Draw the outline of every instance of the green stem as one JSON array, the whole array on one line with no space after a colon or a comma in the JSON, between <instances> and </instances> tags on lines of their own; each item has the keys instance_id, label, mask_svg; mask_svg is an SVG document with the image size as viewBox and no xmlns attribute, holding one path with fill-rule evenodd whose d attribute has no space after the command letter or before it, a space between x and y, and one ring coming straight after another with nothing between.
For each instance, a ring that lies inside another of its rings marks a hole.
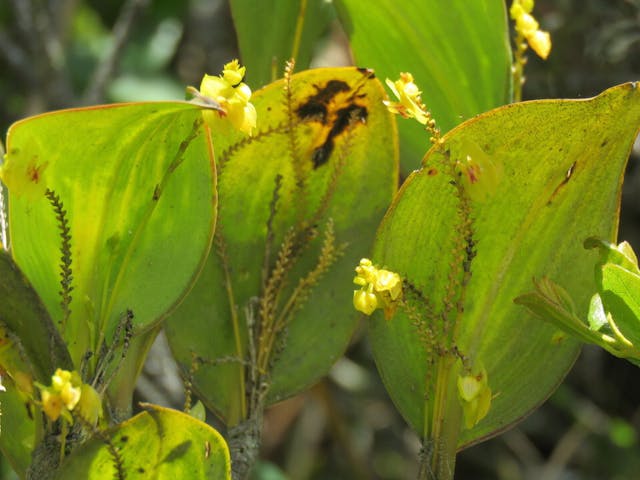
<instances>
[{"instance_id":1,"label":"green stem","mask_svg":"<svg viewBox=\"0 0 640 480\"><path fill-rule=\"evenodd\" d=\"M525 81L524 72L524 67L527 60L525 54L528 47L527 43L524 37L521 33L516 33L515 44L514 63L512 67L513 79L513 102L520 102L522 99L522 88Z\"/></svg>"},{"instance_id":2,"label":"green stem","mask_svg":"<svg viewBox=\"0 0 640 480\"><path fill-rule=\"evenodd\" d=\"M221 235L220 229L218 229L217 235L218 251L224 274L224 284L228 298L234 340L235 356L240 359L245 359L245 352L242 332L232 283L228 257L226 250L226 244ZM228 425L236 425L247 417L246 390L245 392L246 378L244 363L237 366L239 378L237 389L237 409L230 413L228 420ZM248 335L253 334L249 330Z\"/></svg>"},{"instance_id":3,"label":"green stem","mask_svg":"<svg viewBox=\"0 0 640 480\"><path fill-rule=\"evenodd\" d=\"M115 365L111 368L118 368L117 372L107 389L110 405L113 423L117 423L125 420L132 416L132 403L136 382L143 367L148 353L156 337L160 330L161 324L154 327L150 330L136 336L130 341L130 345L125 357L120 365Z\"/></svg>"},{"instance_id":4,"label":"green stem","mask_svg":"<svg viewBox=\"0 0 640 480\"><path fill-rule=\"evenodd\" d=\"M453 479L462 412L457 402L457 388L456 381L457 377L456 358L450 355L445 355L439 359L437 367L432 424L432 429L429 436L424 439L418 476L418 480L448 480Z\"/></svg>"},{"instance_id":5,"label":"green stem","mask_svg":"<svg viewBox=\"0 0 640 480\"><path fill-rule=\"evenodd\" d=\"M302 0L300 3L300 8L297 17L296 21L296 25L293 44L292 50L291 57L294 61L297 59L299 52L306 13L307 4L307 0Z\"/></svg>"},{"instance_id":6,"label":"green stem","mask_svg":"<svg viewBox=\"0 0 640 480\"><path fill-rule=\"evenodd\" d=\"M261 443L263 420L263 407L261 404L254 412L250 412L249 417L229 429L227 435L228 442L232 463L232 480L244 480L248 478L252 468L256 462L258 458Z\"/></svg>"}]
</instances>

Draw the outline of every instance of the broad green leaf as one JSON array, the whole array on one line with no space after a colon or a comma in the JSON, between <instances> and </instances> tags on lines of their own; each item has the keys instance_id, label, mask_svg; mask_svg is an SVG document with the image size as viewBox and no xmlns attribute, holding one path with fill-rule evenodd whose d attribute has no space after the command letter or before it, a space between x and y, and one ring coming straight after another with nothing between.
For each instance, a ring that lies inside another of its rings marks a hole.
<instances>
[{"instance_id":1,"label":"broad green leaf","mask_svg":"<svg viewBox=\"0 0 640 480\"><path fill-rule=\"evenodd\" d=\"M430 301L431 315L425 307L420 312L438 336L442 336L443 322L440 314L447 311L441 300L448 297L454 308L449 313L449 332L455 332L454 344L471 365L484 365L493 395L488 415L471 429L460 433L457 444L462 447L504 430L544 401L560 382L575 359L579 345L568 339L558 341L555 329L512 302L516 296L531 290L532 278L549 277L569 292L581 317L585 318L595 286L592 267L595 258L583 249L584 239L594 235L611 240L615 237L618 221L620 190L625 165L640 122L640 94L636 84L626 84L611 89L590 100L551 100L520 103L498 108L465 123L445 136L443 145L428 151L421 169L410 176L396 198L380 227L374 249L374 262L399 273ZM400 312L389 322L377 316L370 324L371 341L379 370L396 406L419 434L424 435L432 428L434 392L426 389L438 358L434 348L425 345L412 321ZM483 187L482 171L474 184L460 183L465 174L460 168L469 152L479 147L502 171L501 180L488 189L486 198L469 201L466 213L461 189ZM440 398L441 419L460 411L459 399L449 389L447 398ZM456 363L445 383L454 383L460 361ZM471 276L463 288L465 267ZM462 290L464 294L460 308L455 307ZM457 321L454 313L463 311Z\"/></svg>"},{"instance_id":2,"label":"broad green leaf","mask_svg":"<svg viewBox=\"0 0 640 480\"><path fill-rule=\"evenodd\" d=\"M29 373L34 375L37 380L45 384L50 383L50 378L56 368L73 369L71 360L61 337L40 299L8 253L0 250L0 311L0 329L2 333L0 341L0 366L11 375L17 373L12 371L11 360L7 358L14 350L16 357L27 356L16 360L24 364ZM13 349L12 345L16 342L20 342Z\"/></svg>"},{"instance_id":3,"label":"broad green leaf","mask_svg":"<svg viewBox=\"0 0 640 480\"><path fill-rule=\"evenodd\" d=\"M63 332L76 367L87 350L96 352L103 338L110 342L116 325L131 311L136 329L148 329L159 322L177 304L193 282L208 252L215 222L215 173L209 128L202 123L202 107L183 102L124 104L54 112L19 121L9 129L4 176L9 188L9 217L13 256L40 296L54 321ZM69 244L72 276L68 320L61 304L61 248L66 240ZM57 209L53 204L53 195L58 199ZM45 187L51 192L49 198L44 195Z\"/></svg>"},{"instance_id":4,"label":"broad green leaf","mask_svg":"<svg viewBox=\"0 0 640 480\"><path fill-rule=\"evenodd\" d=\"M308 68L314 48L317 46L317 41L328 26L333 14L332 3L325 0L262 0L258 2L251 0L231 0L230 4L239 46L242 62L247 67L247 81L250 85L263 86L273 81L280 76L286 61L294 57L298 71Z\"/></svg>"},{"instance_id":5,"label":"broad green leaf","mask_svg":"<svg viewBox=\"0 0 640 480\"><path fill-rule=\"evenodd\" d=\"M20 478L24 478L26 471L32 460L31 456L36 440L36 419L28 413L35 411L33 407L28 405L23 394L18 391L11 379L3 375L2 382L7 391L0 393L0 449L4 458L8 461Z\"/></svg>"},{"instance_id":6,"label":"broad green leaf","mask_svg":"<svg viewBox=\"0 0 640 480\"><path fill-rule=\"evenodd\" d=\"M380 79L397 79L400 72L411 72L422 92L422 99L430 110L443 133L473 116L509 102L510 98L510 70L511 54L505 5L504 0L434 0L414 1L380 0L365 2L358 0L337 0L336 5L341 22L348 35L357 65L375 69ZM402 170L407 173L416 168L429 140L419 123L400 120Z\"/></svg>"},{"instance_id":7,"label":"broad green leaf","mask_svg":"<svg viewBox=\"0 0 640 480\"><path fill-rule=\"evenodd\" d=\"M178 411L151 405L143 405L148 409L125 422L98 435L78 448L63 464L57 474L58 479L80 478L88 480L110 480L115 478L169 480L183 479L196 480L220 480L231 479L230 457L226 443L220 434L208 425ZM117 450L117 460L112 450Z\"/></svg>"},{"instance_id":8,"label":"broad green leaf","mask_svg":"<svg viewBox=\"0 0 640 480\"><path fill-rule=\"evenodd\" d=\"M166 327L172 350L186 372L191 371L193 353L205 362L196 372L193 385L205 404L233 426L246 416L245 367L251 359L247 331L247 318L253 319L253 325L263 325L259 299L264 295L263 266L266 262L269 279L288 231L304 231L304 224L319 232L288 273L280 295L278 312L286 304L298 282L319 264L320 245L332 219L337 245L348 242L344 255L332 264L291 319L273 347L267 403L278 401L307 387L324 374L346 347L358 319L351 307L353 266L370 247L374 231L395 190L397 182L397 146L393 120L382 104L383 89L368 71L352 68L310 70L294 75L291 82L291 104L286 99L282 80L254 93L253 101L258 113L258 131L251 139L231 134L214 138L218 155L220 209L215 244L203 273L185 301L169 319ZM293 251L303 248L304 241L295 240Z\"/></svg>"}]
</instances>

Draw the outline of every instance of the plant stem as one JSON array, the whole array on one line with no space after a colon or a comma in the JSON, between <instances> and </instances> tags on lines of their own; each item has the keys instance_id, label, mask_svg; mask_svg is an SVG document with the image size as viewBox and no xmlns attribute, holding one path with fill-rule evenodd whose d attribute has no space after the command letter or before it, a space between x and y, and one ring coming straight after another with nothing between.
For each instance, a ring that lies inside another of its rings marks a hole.
<instances>
[{"instance_id":1,"label":"plant stem","mask_svg":"<svg viewBox=\"0 0 640 480\"><path fill-rule=\"evenodd\" d=\"M457 402L456 380L457 376L456 358L448 354L439 359L437 368L432 427L429 437L424 439L419 468L418 480L453 480L459 432L461 423L461 409Z\"/></svg>"},{"instance_id":2,"label":"plant stem","mask_svg":"<svg viewBox=\"0 0 640 480\"><path fill-rule=\"evenodd\" d=\"M517 33L515 39L514 63L512 67L513 79L513 102L520 102L522 99L522 87L525 82L524 71L524 67L527 61L525 54L528 47L527 43L524 37L521 33Z\"/></svg>"},{"instance_id":3,"label":"plant stem","mask_svg":"<svg viewBox=\"0 0 640 480\"><path fill-rule=\"evenodd\" d=\"M144 362L155 339L160 330L161 324L150 330L136 336L131 340L129 348L126 355L121 361L121 363L111 368L117 368L117 372L107 388L110 404L112 419L113 423L118 423L132 417L132 400L136 382L144 365Z\"/></svg>"},{"instance_id":4,"label":"plant stem","mask_svg":"<svg viewBox=\"0 0 640 480\"><path fill-rule=\"evenodd\" d=\"M254 410L249 418L230 428L227 435L229 448L232 462L232 476L233 480L244 480L248 478L250 472L258 457L261 442L263 421L263 409L261 407Z\"/></svg>"}]
</instances>

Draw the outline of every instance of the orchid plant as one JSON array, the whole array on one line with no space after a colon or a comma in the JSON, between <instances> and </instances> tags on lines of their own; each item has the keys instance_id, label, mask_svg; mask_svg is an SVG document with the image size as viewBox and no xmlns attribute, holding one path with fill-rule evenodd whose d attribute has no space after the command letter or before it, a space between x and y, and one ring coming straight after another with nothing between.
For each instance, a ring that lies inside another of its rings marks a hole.
<instances>
[{"instance_id":1,"label":"orchid plant","mask_svg":"<svg viewBox=\"0 0 640 480\"><path fill-rule=\"evenodd\" d=\"M225 64L220 75L204 75L199 89L187 87L187 101L115 104L52 112L18 121L9 129L0 172L2 193L2 247L0 253L0 401L3 410L0 448L20 478L133 478L246 479L258 460L266 409L305 390L329 371L348 346L364 313L375 363L390 397L421 443L419 479L453 479L457 452L503 431L533 410L551 394L571 366L582 342L591 342L638 365L640 270L631 246L616 242L621 180L640 121L640 93L635 82L612 87L593 99L520 101L528 48L545 60L551 53L551 38L533 15L534 0L514 0L509 10L501 0L420 2L402 28L413 35L392 35L398 28L396 1L293 2L282 10L283 38L256 40L262 18L246 8L246 0L231 0L241 53L247 69L236 59ZM185 384L184 412L146 403L134 415L133 392L149 348L163 328ZM318 35L311 18L323 19L328 7L343 25L355 60L368 68L345 67L306 69ZM281 80L268 81L274 58L285 67ZM509 46L507 12L514 23L514 50ZM224 436L204 422L215 414ZM263 78L264 87L252 90L251 78Z\"/></svg>"}]
</instances>

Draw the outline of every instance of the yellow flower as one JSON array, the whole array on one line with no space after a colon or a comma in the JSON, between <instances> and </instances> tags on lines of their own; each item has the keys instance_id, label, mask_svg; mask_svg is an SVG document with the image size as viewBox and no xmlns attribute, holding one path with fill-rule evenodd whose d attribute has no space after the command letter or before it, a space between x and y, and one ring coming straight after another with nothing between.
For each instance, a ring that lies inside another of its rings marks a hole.
<instances>
[{"instance_id":1,"label":"yellow flower","mask_svg":"<svg viewBox=\"0 0 640 480\"><path fill-rule=\"evenodd\" d=\"M353 300L354 307L367 315L371 315L377 308L384 308L386 318L390 318L394 312L402 293L402 282L401 278L397 273L375 267L369 259L363 258L355 269L356 275L353 281L362 288L354 291Z\"/></svg>"},{"instance_id":2,"label":"yellow flower","mask_svg":"<svg viewBox=\"0 0 640 480\"><path fill-rule=\"evenodd\" d=\"M355 290L353 294L353 302L355 309L362 312L367 315L371 315L375 311L378 306L378 301L377 297L374 293L366 291L367 290Z\"/></svg>"},{"instance_id":3,"label":"yellow flower","mask_svg":"<svg viewBox=\"0 0 640 480\"><path fill-rule=\"evenodd\" d=\"M73 410L78 403L81 397L81 388L72 386L71 383L66 383L60 392L60 396L65 406L69 410Z\"/></svg>"},{"instance_id":4,"label":"yellow flower","mask_svg":"<svg viewBox=\"0 0 640 480\"><path fill-rule=\"evenodd\" d=\"M400 73L400 79L394 82L389 79L385 79L387 85L399 101L395 102L385 100L383 102L390 112L401 115L404 118L414 118L420 123L424 125L429 121L430 116L421 100L421 92L415 84L411 73Z\"/></svg>"},{"instance_id":5,"label":"yellow flower","mask_svg":"<svg viewBox=\"0 0 640 480\"><path fill-rule=\"evenodd\" d=\"M45 172L49 163L41 159L37 156L26 158L18 152L5 155L5 163L0 166L0 179L7 187L11 193L19 196L23 196L29 200L33 200L44 196L47 189Z\"/></svg>"},{"instance_id":6,"label":"yellow flower","mask_svg":"<svg viewBox=\"0 0 640 480\"><path fill-rule=\"evenodd\" d=\"M490 408L492 393L488 385L486 369L482 368L476 372L472 372L467 375L459 376L457 383L459 400L461 401L466 429L470 429L486 416Z\"/></svg>"},{"instance_id":7,"label":"yellow flower","mask_svg":"<svg viewBox=\"0 0 640 480\"><path fill-rule=\"evenodd\" d=\"M230 62L224 65L223 70L223 79L232 85L238 85L243 79L245 75L246 67L241 67L238 60L235 59Z\"/></svg>"},{"instance_id":8,"label":"yellow flower","mask_svg":"<svg viewBox=\"0 0 640 480\"><path fill-rule=\"evenodd\" d=\"M76 372L70 372L58 368L52 377L52 386L51 388L54 392L59 394L61 399L68 410L72 410L77 404L81 395L81 387L82 383L78 373Z\"/></svg>"},{"instance_id":9,"label":"yellow flower","mask_svg":"<svg viewBox=\"0 0 640 480\"><path fill-rule=\"evenodd\" d=\"M62 412L63 406L63 402L59 394L50 391L46 389L41 392L42 407L44 412L48 418L52 421L56 421L60 416Z\"/></svg>"},{"instance_id":10,"label":"yellow flower","mask_svg":"<svg viewBox=\"0 0 640 480\"><path fill-rule=\"evenodd\" d=\"M551 48L551 42L550 35L547 31L538 30L531 35L531 36L527 38L529 44L539 57L546 60L548 58Z\"/></svg>"},{"instance_id":11,"label":"yellow flower","mask_svg":"<svg viewBox=\"0 0 640 480\"><path fill-rule=\"evenodd\" d=\"M250 102L252 93L250 87L242 82L245 72L245 67L241 67L236 59L224 65L222 76L203 75L199 94L212 100L220 107L222 115L226 116L232 125L237 129L251 135L253 130L256 126L257 116L255 108ZM205 114L213 114L213 112L205 112Z\"/></svg>"},{"instance_id":12,"label":"yellow flower","mask_svg":"<svg viewBox=\"0 0 640 480\"><path fill-rule=\"evenodd\" d=\"M69 412L73 410L81 400L83 384L78 373L61 369L57 369L52 377L51 387L38 386L41 388L41 398L43 410L50 420L55 421L62 415L67 421L72 422L72 418Z\"/></svg>"},{"instance_id":13,"label":"yellow flower","mask_svg":"<svg viewBox=\"0 0 640 480\"><path fill-rule=\"evenodd\" d=\"M537 55L544 59L548 58L551 48L551 41L549 33L540 29L537 20L531 15L534 5L534 0L514 0L510 9L510 16L515 22L515 28L516 32L524 37L531 48L535 51Z\"/></svg>"},{"instance_id":14,"label":"yellow flower","mask_svg":"<svg viewBox=\"0 0 640 480\"><path fill-rule=\"evenodd\" d=\"M377 272L376 280L374 284L374 290L377 292L387 292L392 300L396 300L400 295L402 291L402 283L400 277L397 273L382 269Z\"/></svg>"},{"instance_id":15,"label":"yellow flower","mask_svg":"<svg viewBox=\"0 0 640 480\"><path fill-rule=\"evenodd\" d=\"M539 24L532 15L528 13L522 12L519 16L515 18L516 24L516 30L521 33L527 38L534 34L539 30Z\"/></svg>"},{"instance_id":16,"label":"yellow flower","mask_svg":"<svg viewBox=\"0 0 640 480\"><path fill-rule=\"evenodd\" d=\"M52 377L52 388L56 391L60 392L64 387L66 385L71 381L71 372L61 369L57 369Z\"/></svg>"},{"instance_id":17,"label":"yellow flower","mask_svg":"<svg viewBox=\"0 0 640 480\"><path fill-rule=\"evenodd\" d=\"M354 279L354 283L359 285L364 286L368 284L373 284L376 280L377 270L369 259L364 258L360 260L360 264L355 268L357 275Z\"/></svg>"}]
</instances>

